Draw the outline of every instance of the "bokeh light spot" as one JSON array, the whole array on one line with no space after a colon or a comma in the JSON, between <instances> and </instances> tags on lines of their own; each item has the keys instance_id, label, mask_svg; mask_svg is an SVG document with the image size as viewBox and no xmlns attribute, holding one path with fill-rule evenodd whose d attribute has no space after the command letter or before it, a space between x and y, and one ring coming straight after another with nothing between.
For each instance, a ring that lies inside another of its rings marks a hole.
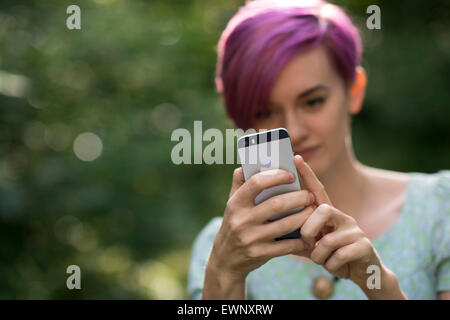
<instances>
[{"instance_id":1,"label":"bokeh light spot","mask_svg":"<svg viewBox=\"0 0 450 320\"><path fill-rule=\"evenodd\" d=\"M85 161L92 161L96 159L100 156L102 152L103 146L101 139L95 134L91 132L86 132L78 135L75 139L73 145L73 150L75 154L80 160Z\"/></svg>"}]
</instances>

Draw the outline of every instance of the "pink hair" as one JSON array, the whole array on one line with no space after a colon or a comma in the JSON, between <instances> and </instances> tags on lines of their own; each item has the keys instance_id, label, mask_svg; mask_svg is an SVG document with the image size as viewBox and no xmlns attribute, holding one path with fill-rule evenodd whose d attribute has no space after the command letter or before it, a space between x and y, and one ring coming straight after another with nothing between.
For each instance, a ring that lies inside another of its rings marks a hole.
<instances>
[{"instance_id":1,"label":"pink hair","mask_svg":"<svg viewBox=\"0 0 450 320\"><path fill-rule=\"evenodd\" d=\"M326 49L336 69L346 83L350 83L355 78L355 69L360 63L362 47L358 31L344 11L335 5L319 0L302 1L290 0L258 0L249 2L238 10L229 22L222 34L218 44L218 56L215 79L217 91L222 95L229 118L240 128L246 130L250 127L256 113L261 106L267 105L270 95L270 91L278 75L293 56L302 51L322 44Z\"/></svg>"}]
</instances>

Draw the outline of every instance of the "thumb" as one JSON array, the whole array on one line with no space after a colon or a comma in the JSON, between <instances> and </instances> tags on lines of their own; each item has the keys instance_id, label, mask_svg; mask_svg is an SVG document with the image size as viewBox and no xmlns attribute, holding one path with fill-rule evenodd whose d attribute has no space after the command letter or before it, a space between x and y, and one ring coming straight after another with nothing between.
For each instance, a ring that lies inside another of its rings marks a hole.
<instances>
[{"instance_id":1,"label":"thumb","mask_svg":"<svg viewBox=\"0 0 450 320\"><path fill-rule=\"evenodd\" d=\"M294 162L297 169L299 175L302 179L302 181L307 189L314 194L317 206L324 203L330 205L332 205L331 201L328 196L323 185L310 167L299 154L294 157Z\"/></svg>"},{"instance_id":2,"label":"thumb","mask_svg":"<svg viewBox=\"0 0 450 320\"><path fill-rule=\"evenodd\" d=\"M233 177L232 184L229 196L229 198L231 198L238 188L244 184L245 182L245 180L242 167L238 167L240 168L236 168L233 173Z\"/></svg>"}]
</instances>

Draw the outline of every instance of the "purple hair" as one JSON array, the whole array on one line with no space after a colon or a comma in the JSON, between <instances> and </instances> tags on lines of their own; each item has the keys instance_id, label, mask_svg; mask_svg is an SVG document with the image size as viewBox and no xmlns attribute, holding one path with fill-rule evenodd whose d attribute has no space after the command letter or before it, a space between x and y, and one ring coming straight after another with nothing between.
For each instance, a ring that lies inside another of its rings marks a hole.
<instances>
[{"instance_id":1,"label":"purple hair","mask_svg":"<svg viewBox=\"0 0 450 320\"><path fill-rule=\"evenodd\" d=\"M234 15L223 32L218 44L218 57L215 81L217 90L223 97L228 116L238 127L247 130L250 126L259 108L266 106L270 97L270 91L277 77L283 68L293 56L304 50L315 47L320 44L324 46L337 71L347 84L351 83L355 76L355 68L360 64L362 47L358 31L344 11L335 5L319 0L306 1L292 0L255 0L246 4Z\"/></svg>"}]
</instances>

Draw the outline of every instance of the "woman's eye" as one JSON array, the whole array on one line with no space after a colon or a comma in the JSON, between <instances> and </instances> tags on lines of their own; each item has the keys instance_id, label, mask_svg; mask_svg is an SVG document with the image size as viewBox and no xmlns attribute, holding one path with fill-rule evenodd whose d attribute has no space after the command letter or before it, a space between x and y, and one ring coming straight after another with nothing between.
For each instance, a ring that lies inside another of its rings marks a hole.
<instances>
[{"instance_id":1,"label":"woman's eye","mask_svg":"<svg viewBox=\"0 0 450 320\"><path fill-rule=\"evenodd\" d=\"M265 111L260 111L256 113L256 118L262 119L261 118L265 119L263 118L268 118L272 115L272 111L271 110L267 110Z\"/></svg>"},{"instance_id":2,"label":"woman's eye","mask_svg":"<svg viewBox=\"0 0 450 320\"><path fill-rule=\"evenodd\" d=\"M316 98L308 100L306 103L307 106L312 108L320 106L324 103L325 99L321 97L320 98Z\"/></svg>"}]
</instances>

